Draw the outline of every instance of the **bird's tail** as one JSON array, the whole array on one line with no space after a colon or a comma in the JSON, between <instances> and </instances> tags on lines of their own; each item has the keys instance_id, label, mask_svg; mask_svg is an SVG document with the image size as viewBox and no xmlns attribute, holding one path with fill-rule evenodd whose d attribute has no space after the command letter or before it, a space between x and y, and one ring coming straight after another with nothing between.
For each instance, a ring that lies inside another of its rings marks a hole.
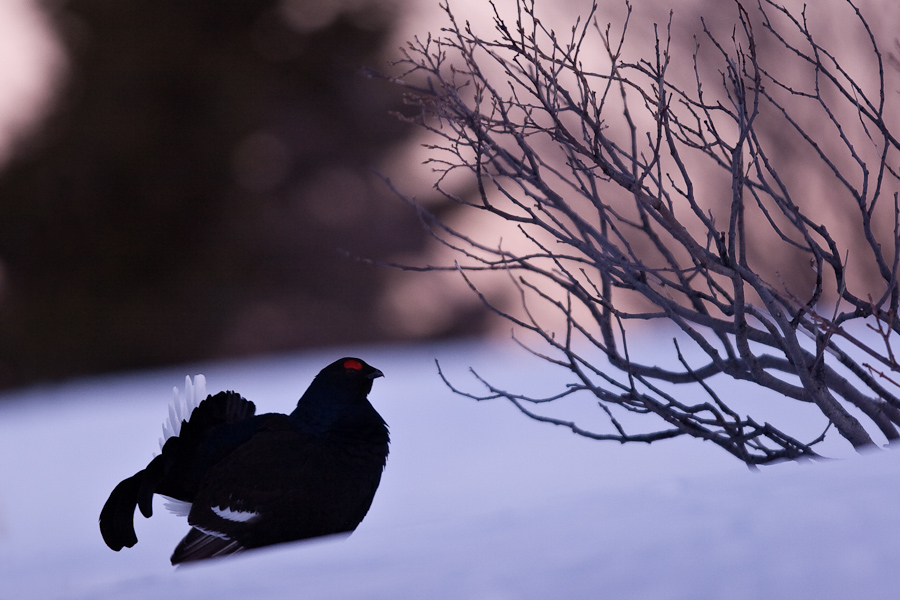
<instances>
[{"instance_id":1,"label":"bird's tail","mask_svg":"<svg viewBox=\"0 0 900 600\"><path fill-rule=\"evenodd\" d=\"M152 496L158 483L165 474L167 459L161 455L154 458L147 468L124 480L116 486L101 511L99 522L102 537L110 548L117 551L124 547L132 547L137 543L137 539L133 524L134 510L138 506L145 517L152 517ZM186 376L184 393L174 388L174 400L169 409L169 419L163 425L163 437L160 441L161 450L167 440L178 435L182 422L190 418L192 412L206 396L205 387L206 382L204 375L197 375L193 380Z\"/></svg>"},{"instance_id":2,"label":"bird's tail","mask_svg":"<svg viewBox=\"0 0 900 600\"><path fill-rule=\"evenodd\" d=\"M204 400L195 406L190 406L197 389L202 390L204 381L198 382L196 377L193 390L186 387L187 402L171 411L169 420L164 426L164 442L161 453L154 458L145 469L122 481L115 487L100 514L100 528L103 539L110 548L117 551L124 547L133 547L137 542L133 521L136 506L146 518L152 517L152 495L158 492L190 503L199 475L191 470L193 460L203 443L209 431L219 425L231 423L253 416L255 405L234 392L221 392Z\"/></svg>"},{"instance_id":3,"label":"bird's tail","mask_svg":"<svg viewBox=\"0 0 900 600\"><path fill-rule=\"evenodd\" d=\"M222 458L217 453L221 448L209 445L209 436L216 428L252 417L255 412L255 405L234 392L228 391L209 396L190 412L189 419L181 421L178 435L168 438L164 443L161 454L155 457L143 472L138 493L138 501L146 504L139 504L144 515L150 517L152 493L158 493L183 502L191 502L206 469ZM225 451L231 450L226 444Z\"/></svg>"},{"instance_id":4,"label":"bird's tail","mask_svg":"<svg viewBox=\"0 0 900 600\"><path fill-rule=\"evenodd\" d=\"M163 435L160 439L160 451L168 439L179 435L183 422L191 418L192 413L207 396L206 391L206 380L204 375L199 374L192 378L186 375L183 393L177 386L173 388L173 400L169 407L168 419L163 424Z\"/></svg>"},{"instance_id":5,"label":"bird's tail","mask_svg":"<svg viewBox=\"0 0 900 600\"><path fill-rule=\"evenodd\" d=\"M255 404L232 391L224 391L208 397L195 408L191 412L188 420L182 421L177 436L167 439L163 448L164 453L173 451L165 448L169 446L186 448L196 446L204 441L206 435L214 428L221 425L230 424L252 417L255 413ZM170 444L175 439L179 440Z\"/></svg>"},{"instance_id":6,"label":"bird's tail","mask_svg":"<svg viewBox=\"0 0 900 600\"><path fill-rule=\"evenodd\" d=\"M99 521L101 534L106 544L114 551L118 551L125 547L132 547L138 542L134 528L133 519L135 508L139 505L142 513L148 518L152 513L152 491L148 492L144 480L144 470L124 480L117 485L110 495L101 512Z\"/></svg>"}]
</instances>

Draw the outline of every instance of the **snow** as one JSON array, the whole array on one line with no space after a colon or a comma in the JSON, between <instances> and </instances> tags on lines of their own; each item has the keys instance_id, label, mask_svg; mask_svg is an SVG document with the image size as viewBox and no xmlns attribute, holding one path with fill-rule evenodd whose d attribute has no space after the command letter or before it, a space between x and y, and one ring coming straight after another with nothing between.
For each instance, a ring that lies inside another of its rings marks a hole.
<instances>
[{"instance_id":1,"label":"snow","mask_svg":"<svg viewBox=\"0 0 900 600\"><path fill-rule=\"evenodd\" d=\"M474 365L491 381L516 390L549 389L565 381L563 373L503 346L475 342L398 348L380 347L341 349L94 378L14 391L0 400L0 599L227 599L261 598L360 599L729 598L895 598L900 587L900 455L885 451L854 457L836 439L834 449L850 458L808 465L782 464L754 473L714 446L690 440L673 440L649 446L615 445L578 438L565 430L528 421L507 403L478 403L451 394L437 376L434 358L455 384L478 390L467 369ZM392 447L383 481L367 518L353 535L273 547L175 570L167 559L187 528L183 518L168 514L158 499L152 520L136 515L138 545L115 554L103 544L97 525L98 511L116 483L146 465L156 449L160 423L166 420L171 388L188 374L205 373L209 390L235 389L256 403L259 411L290 411L315 372L339 356L358 355L385 372L369 397L391 427Z\"/></svg>"}]
</instances>

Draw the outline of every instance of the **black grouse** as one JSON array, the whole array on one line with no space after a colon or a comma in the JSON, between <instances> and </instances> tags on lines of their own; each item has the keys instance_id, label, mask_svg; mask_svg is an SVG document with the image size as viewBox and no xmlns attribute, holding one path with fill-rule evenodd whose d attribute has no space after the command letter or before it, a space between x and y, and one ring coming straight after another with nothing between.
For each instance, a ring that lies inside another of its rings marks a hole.
<instances>
[{"instance_id":1,"label":"black grouse","mask_svg":"<svg viewBox=\"0 0 900 600\"><path fill-rule=\"evenodd\" d=\"M388 453L389 438L387 425L366 398L375 379L384 374L357 358L345 357L327 366L317 375L290 415L273 413L256 415L254 403L231 391L208 396L183 420L170 415L177 434L165 440L161 453L142 471L116 485L100 514L100 530L106 544L115 551L137 544L133 520L136 506L146 518L151 516L153 493L175 499L173 511L185 513L192 528L175 549L170 561L174 564L226 555L252 548L354 530L366 515L378 486Z\"/></svg>"}]
</instances>

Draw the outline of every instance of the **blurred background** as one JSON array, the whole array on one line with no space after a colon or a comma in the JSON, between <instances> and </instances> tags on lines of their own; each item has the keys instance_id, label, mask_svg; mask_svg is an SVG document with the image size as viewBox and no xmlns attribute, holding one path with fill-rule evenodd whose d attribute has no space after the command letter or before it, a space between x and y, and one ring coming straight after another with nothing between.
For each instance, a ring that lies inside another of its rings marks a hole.
<instances>
[{"instance_id":1,"label":"blurred background","mask_svg":"<svg viewBox=\"0 0 900 600\"><path fill-rule=\"evenodd\" d=\"M441 307L441 319L402 326L402 298L386 293L392 269L364 265L346 256L389 259L420 253L426 238L415 216L373 172L401 160L414 132L391 113L403 109L398 88L361 74L365 66L384 71L397 55L397 30L410 8L380 0L157 0L69 0L65 1L5 0L0 7L0 160L0 387L83 374L323 345L457 336L480 331L483 322L475 305Z\"/></svg>"},{"instance_id":2,"label":"blurred background","mask_svg":"<svg viewBox=\"0 0 900 600\"><path fill-rule=\"evenodd\" d=\"M399 90L381 80L364 77L362 69L389 70L405 40L437 31L446 23L436 0L4 0L0 5L0 388L80 375L328 345L432 339L476 335L492 328L490 318L460 282L364 264L347 256L411 262L440 257L411 211L375 173L386 172L399 186L453 219L431 190L431 170L423 165L422 134L392 114L405 110ZM715 0L694 0L677 5L672 38L685 59L679 67L692 77L690 58L701 15L712 25L733 28L734 10L722 10ZM673 3L657 0L636 7L626 50L643 57L652 46L652 22L665 23ZM781 129L771 132L794 179L808 181L812 197L822 192ZM890 44L900 11L892 2L868 0L861 5ZM567 0L538 7L565 28L591 7L587 0ZM825 7L813 16L845 51L866 41L859 31L847 36ZM490 28L489 5L475 0L452 3L460 18ZM604 2L597 19L621 26L624 4ZM771 266L787 279L814 277L802 262ZM872 64L855 65L868 80L878 75Z\"/></svg>"}]
</instances>

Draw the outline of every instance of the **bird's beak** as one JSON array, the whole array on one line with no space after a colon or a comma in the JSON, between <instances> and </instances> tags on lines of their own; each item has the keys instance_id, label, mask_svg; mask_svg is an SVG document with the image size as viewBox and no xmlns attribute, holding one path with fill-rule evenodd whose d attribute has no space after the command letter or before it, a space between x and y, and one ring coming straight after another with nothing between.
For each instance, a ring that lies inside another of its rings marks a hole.
<instances>
[{"instance_id":1,"label":"bird's beak","mask_svg":"<svg viewBox=\"0 0 900 600\"><path fill-rule=\"evenodd\" d=\"M368 375L368 378L373 380L380 377L384 377L384 376L383 372L377 369L374 369L374 371Z\"/></svg>"}]
</instances>

